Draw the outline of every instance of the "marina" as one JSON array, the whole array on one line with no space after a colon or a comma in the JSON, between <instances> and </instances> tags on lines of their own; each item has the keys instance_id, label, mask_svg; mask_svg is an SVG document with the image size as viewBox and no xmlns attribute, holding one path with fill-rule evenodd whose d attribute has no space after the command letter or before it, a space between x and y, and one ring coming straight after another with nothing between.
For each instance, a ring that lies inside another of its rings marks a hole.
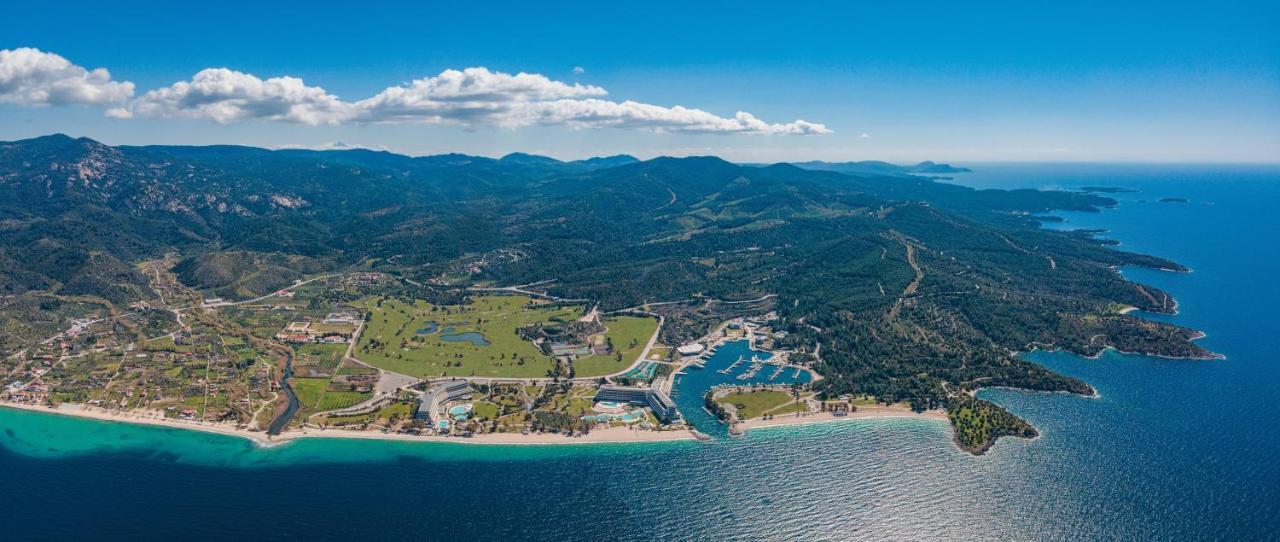
<instances>
[{"instance_id":1,"label":"marina","mask_svg":"<svg viewBox=\"0 0 1280 542\"><path fill-rule=\"evenodd\" d=\"M705 359L705 368L690 364L677 374L673 383L671 396L687 422L700 431L715 437L727 437L728 427L704 409L704 395L710 390L730 387L783 386L797 383L806 384L813 381L812 374L803 368L782 363L783 371L775 378L770 378L776 370L765 374L760 370L780 356L775 353L752 349L746 338L724 342L719 345L716 352ZM795 371L785 371L789 367Z\"/></svg>"}]
</instances>

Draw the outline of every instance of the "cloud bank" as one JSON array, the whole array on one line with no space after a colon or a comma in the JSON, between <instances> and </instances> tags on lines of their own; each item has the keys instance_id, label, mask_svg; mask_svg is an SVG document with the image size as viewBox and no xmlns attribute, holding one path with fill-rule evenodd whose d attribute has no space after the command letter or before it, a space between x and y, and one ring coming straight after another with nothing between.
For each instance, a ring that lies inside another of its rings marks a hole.
<instances>
[{"instance_id":1,"label":"cloud bank","mask_svg":"<svg viewBox=\"0 0 1280 542\"><path fill-rule=\"evenodd\" d=\"M742 110L729 117L678 105L669 107L627 100L619 102L606 99L608 92L601 87L553 80L541 74L496 72L483 67L451 70L385 89L370 98L347 102L319 87L307 85L302 79L288 76L265 78L225 68L208 68L196 73L192 79L149 91L133 99L133 83L112 81L106 69L86 70L57 55L25 48L0 51L0 101L35 106L77 103L107 107L106 115L118 118L134 117L204 119L223 124L250 121L281 122L316 125L399 123L443 124L472 128L488 126L513 129L531 126L563 126L576 129L614 128L669 133L783 135L816 135L832 133L825 125L799 120L788 123L768 123Z\"/></svg>"},{"instance_id":2,"label":"cloud bank","mask_svg":"<svg viewBox=\"0 0 1280 542\"><path fill-rule=\"evenodd\" d=\"M138 115L149 117L209 119L222 124L248 120L282 121L313 125L342 123L351 117L352 106L318 87L307 86L302 79L291 77L277 77L264 80L252 75L223 68L212 68L200 71L189 81L178 82L164 88L149 91L128 105L129 116Z\"/></svg>"},{"instance_id":3,"label":"cloud bank","mask_svg":"<svg viewBox=\"0 0 1280 542\"><path fill-rule=\"evenodd\" d=\"M0 103L11 103L37 107L75 104L96 105L100 106L122 103L134 95L134 83L113 81L109 72L103 68L87 70L56 54L43 52L32 48L18 48L10 50L0 50Z\"/></svg>"}]
</instances>

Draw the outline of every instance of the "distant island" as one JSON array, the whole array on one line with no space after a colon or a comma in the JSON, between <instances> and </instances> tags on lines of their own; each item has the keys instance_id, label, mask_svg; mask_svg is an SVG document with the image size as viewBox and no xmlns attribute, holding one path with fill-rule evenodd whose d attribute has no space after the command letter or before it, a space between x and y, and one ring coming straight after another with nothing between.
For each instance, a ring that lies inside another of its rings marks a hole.
<instances>
[{"instance_id":1,"label":"distant island","mask_svg":"<svg viewBox=\"0 0 1280 542\"><path fill-rule=\"evenodd\" d=\"M1108 193L1136 193L1138 190L1127 188L1101 186L1085 186L1080 188L1080 191L1085 192Z\"/></svg>"},{"instance_id":2,"label":"distant island","mask_svg":"<svg viewBox=\"0 0 1280 542\"><path fill-rule=\"evenodd\" d=\"M795 166L803 169L819 171L832 171L851 175L866 176L890 176L920 174L924 175L935 174L969 173L971 169L960 167L954 167L948 164L940 164L930 161L924 161L911 165L898 165L881 161L835 162L814 161L790 163Z\"/></svg>"},{"instance_id":3,"label":"distant island","mask_svg":"<svg viewBox=\"0 0 1280 542\"><path fill-rule=\"evenodd\" d=\"M1158 288L1129 281L1116 270L1125 265L1180 272L1187 268L1164 258L1122 251L1088 233L1044 229L1040 215L1052 210L1095 211L1116 201L1082 192L974 190L913 174L968 171L933 162L891 167L881 162L736 165L714 157L636 159L626 154L571 162L517 152L498 159L457 154L416 157L366 150L268 150L248 147L108 146L89 139L55 135L0 144L0 339L0 399L6 406L231 433L269 442L312 436L505 443L617 442L710 438L688 419L706 407L737 433L773 425L890 416L948 419L959 447L980 455L1003 436L1034 437L1032 425L974 393L990 386L1091 395L1090 385L1017 357L1018 351L1059 348L1090 357L1109 349L1180 358L1211 359L1194 330L1138 317L1131 312L1173 313L1177 302ZM682 388L696 372L707 389Z\"/></svg>"}]
</instances>

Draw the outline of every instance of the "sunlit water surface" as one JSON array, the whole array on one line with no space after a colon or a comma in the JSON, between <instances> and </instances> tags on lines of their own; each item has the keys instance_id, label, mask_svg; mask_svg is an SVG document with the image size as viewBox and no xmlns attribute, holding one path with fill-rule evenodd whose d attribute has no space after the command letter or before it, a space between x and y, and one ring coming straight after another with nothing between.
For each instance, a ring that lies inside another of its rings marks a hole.
<instances>
[{"instance_id":1,"label":"sunlit water surface","mask_svg":"<svg viewBox=\"0 0 1280 542\"><path fill-rule=\"evenodd\" d=\"M1280 169L1224 166L980 165L954 182L983 187L1073 188L1094 185L1128 187L1140 192L1113 195L1122 204L1099 213L1063 213L1066 228L1103 228L1125 248L1168 257L1195 269L1190 275L1126 269L1127 276L1164 288L1180 300L1181 313L1166 319L1208 332L1204 345L1229 357L1224 361L1175 361L1111 354L1092 361L1065 354L1032 353L1033 360L1092 383L1102 395L1099 399L998 390L981 393L1031 421L1043 434L1035 441L1004 439L986 456L972 457L955 449L944 422L907 419L867 420L756 431L744 438L720 438L713 442L527 447L326 440L305 440L267 449L228 437L0 409L0 538L15 540L122 539L503 539L512 537L546 539L1275 539L1280 537L1280 372L1276 354L1280 219ZM1161 197L1188 198L1190 203L1158 203Z\"/></svg>"}]
</instances>

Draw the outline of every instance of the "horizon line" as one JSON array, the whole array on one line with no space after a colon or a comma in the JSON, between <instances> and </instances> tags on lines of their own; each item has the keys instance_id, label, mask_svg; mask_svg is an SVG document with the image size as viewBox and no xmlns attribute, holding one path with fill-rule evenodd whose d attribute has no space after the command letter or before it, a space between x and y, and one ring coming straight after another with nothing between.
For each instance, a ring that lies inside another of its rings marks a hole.
<instances>
[{"instance_id":1,"label":"horizon line","mask_svg":"<svg viewBox=\"0 0 1280 542\"><path fill-rule=\"evenodd\" d=\"M499 156L476 154L460 151L445 151L420 154L362 145L346 145L339 142L340 147L324 148L313 146L288 144L273 146L264 146L242 143L176 144L157 143L137 144L112 144L87 136L74 136L60 131L47 134L19 139L0 141L2 145L49 137L62 136L74 140L85 139L112 147L186 147L193 148L236 147L254 149L272 152L286 151L335 152L362 151L383 153L410 158L425 158L438 156L457 155L495 160L516 154L548 158L565 163L620 156L629 156L642 162L660 158L687 158L712 157L737 165L769 165L811 162L832 163L861 162L881 162L897 165L914 165L927 162L956 166L984 164L1015 165L1087 164L1106 165L1193 165L1280 166L1280 159L1272 161L1232 160L1206 160L1102 159L1098 160L1078 159L1018 160L986 159L965 159L960 161L930 158L920 159L911 162L886 160L875 158L849 158L836 160L815 158L802 158L774 161L735 161L716 154L653 154L641 159L646 153L622 152L618 153L584 155L580 158L565 158L538 151L513 150Z\"/></svg>"}]
</instances>

